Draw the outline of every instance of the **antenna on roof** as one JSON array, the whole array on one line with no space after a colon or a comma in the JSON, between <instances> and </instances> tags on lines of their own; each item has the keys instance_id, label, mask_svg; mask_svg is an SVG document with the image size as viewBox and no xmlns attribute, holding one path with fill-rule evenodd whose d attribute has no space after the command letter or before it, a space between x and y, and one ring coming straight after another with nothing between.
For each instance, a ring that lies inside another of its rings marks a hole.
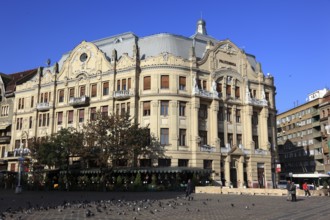
<instances>
[{"instance_id":1,"label":"antenna on roof","mask_svg":"<svg viewBox=\"0 0 330 220\"><path fill-rule=\"evenodd\" d=\"M51 62L51 60L49 59L47 59L46 63L48 67L50 66Z\"/></svg>"}]
</instances>

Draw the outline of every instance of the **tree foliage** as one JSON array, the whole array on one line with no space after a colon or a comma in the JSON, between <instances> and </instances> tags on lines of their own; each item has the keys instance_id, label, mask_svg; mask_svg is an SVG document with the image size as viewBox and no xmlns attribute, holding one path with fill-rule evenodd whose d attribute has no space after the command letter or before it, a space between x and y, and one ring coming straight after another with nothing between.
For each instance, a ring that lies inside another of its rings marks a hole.
<instances>
[{"instance_id":1,"label":"tree foliage","mask_svg":"<svg viewBox=\"0 0 330 220\"><path fill-rule=\"evenodd\" d=\"M53 135L38 139L34 139L30 147L31 149L31 154L33 159L37 160L39 164L62 169L68 169L69 165L69 159L72 157L77 157L80 155L80 151L83 144L82 140L82 133L79 132L72 128L62 128L59 132Z\"/></svg>"}]
</instances>

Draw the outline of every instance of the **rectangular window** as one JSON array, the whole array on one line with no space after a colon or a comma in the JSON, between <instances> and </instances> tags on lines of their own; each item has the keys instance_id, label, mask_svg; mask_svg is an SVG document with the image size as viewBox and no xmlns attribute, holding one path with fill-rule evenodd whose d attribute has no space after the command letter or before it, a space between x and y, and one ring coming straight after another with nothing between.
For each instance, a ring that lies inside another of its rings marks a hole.
<instances>
[{"instance_id":1,"label":"rectangular window","mask_svg":"<svg viewBox=\"0 0 330 220\"><path fill-rule=\"evenodd\" d=\"M68 124L72 124L73 122L73 117L74 113L73 115L73 110L69 110L71 111L68 111Z\"/></svg>"},{"instance_id":2,"label":"rectangular window","mask_svg":"<svg viewBox=\"0 0 330 220\"><path fill-rule=\"evenodd\" d=\"M75 89L73 88L69 88L69 98L73 98L74 96L74 95L75 91L74 93Z\"/></svg>"},{"instance_id":3,"label":"rectangular window","mask_svg":"<svg viewBox=\"0 0 330 220\"><path fill-rule=\"evenodd\" d=\"M218 120L220 121L224 121L223 107L219 107L218 116Z\"/></svg>"},{"instance_id":4,"label":"rectangular window","mask_svg":"<svg viewBox=\"0 0 330 220\"><path fill-rule=\"evenodd\" d=\"M259 147L258 136L253 136L254 146L255 144L255 149L259 149Z\"/></svg>"},{"instance_id":5,"label":"rectangular window","mask_svg":"<svg viewBox=\"0 0 330 220\"><path fill-rule=\"evenodd\" d=\"M206 80L203 80L203 90L207 90L207 84Z\"/></svg>"},{"instance_id":6,"label":"rectangular window","mask_svg":"<svg viewBox=\"0 0 330 220\"><path fill-rule=\"evenodd\" d=\"M181 167L188 167L189 163L189 160L187 159L178 159L178 166Z\"/></svg>"},{"instance_id":7,"label":"rectangular window","mask_svg":"<svg viewBox=\"0 0 330 220\"><path fill-rule=\"evenodd\" d=\"M228 133L227 140L229 145L232 146L233 146L233 134L232 133Z\"/></svg>"},{"instance_id":8,"label":"rectangular window","mask_svg":"<svg viewBox=\"0 0 330 220\"><path fill-rule=\"evenodd\" d=\"M217 83L217 91L218 93L222 93L222 83Z\"/></svg>"},{"instance_id":9,"label":"rectangular window","mask_svg":"<svg viewBox=\"0 0 330 220\"><path fill-rule=\"evenodd\" d=\"M116 114L119 115L120 111L120 105L118 104L116 104Z\"/></svg>"},{"instance_id":10,"label":"rectangular window","mask_svg":"<svg viewBox=\"0 0 330 220\"><path fill-rule=\"evenodd\" d=\"M47 92L45 93L44 94L44 103L48 103L48 92Z\"/></svg>"},{"instance_id":11,"label":"rectangular window","mask_svg":"<svg viewBox=\"0 0 330 220\"><path fill-rule=\"evenodd\" d=\"M179 116L185 116L186 103L184 102L179 102Z\"/></svg>"},{"instance_id":12,"label":"rectangular window","mask_svg":"<svg viewBox=\"0 0 330 220\"><path fill-rule=\"evenodd\" d=\"M241 110L240 109L236 109L236 123L240 123L241 121Z\"/></svg>"},{"instance_id":13,"label":"rectangular window","mask_svg":"<svg viewBox=\"0 0 330 220\"><path fill-rule=\"evenodd\" d=\"M128 101L127 106L127 114L130 115L130 103Z\"/></svg>"},{"instance_id":14,"label":"rectangular window","mask_svg":"<svg viewBox=\"0 0 330 220\"><path fill-rule=\"evenodd\" d=\"M179 90L186 90L186 77L180 76L179 79Z\"/></svg>"},{"instance_id":15,"label":"rectangular window","mask_svg":"<svg viewBox=\"0 0 330 220\"><path fill-rule=\"evenodd\" d=\"M150 76L146 76L145 78L144 76L144 88L143 86L144 90L150 90L151 88L151 77Z\"/></svg>"},{"instance_id":16,"label":"rectangular window","mask_svg":"<svg viewBox=\"0 0 330 220\"><path fill-rule=\"evenodd\" d=\"M168 89L169 87L169 76L167 75L162 75L161 78L161 89Z\"/></svg>"},{"instance_id":17,"label":"rectangular window","mask_svg":"<svg viewBox=\"0 0 330 220\"><path fill-rule=\"evenodd\" d=\"M219 132L218 135L219 140L220 138L220 147L225 147L224 133L223 132Z\"/></svg>"},{"instance_id":18,"label":"rectangular window","mask_svg":"<svg viewBox=\"0 0 330 220\"><path fill-rule=\"evenodd\" d=\"M62 125L63 117L63 112L58 112L57 115L58 113L57 124L58 125Z\"/></svg>"},{"instance_id":19,"label":"rectangular window","mask_svg":"<svg viewBox=\"0 0 330 220\"><path fill-rule=\"evenodd\" d=\"M161 167L170 167L171 165L171 159L163 159L159 158L158 161L158 166Z\"/></svg>"},{"instance_id":20,"label":"rectangular window","mask_svg":"<svg viewBox=\"0 0 330 220\"><path fill-rule=\"evenodd\" d=\"M42 114L42 126L46 126L47 119L47 115L46 114Z\"/></svg>"},{"instance_id":21,"label":"rectangular window","mask_svg":"<svg viewBox=\"0 0 330 220\"><path fill-rule=\"evenodd\" d=\"M239 147L242 143L242 134L237 134L236 138L237 140L237 144Z\"/></svg>"},{"instance_id":22,"label":"rectangular window","mask_svg":"<svg viewBox=\"0 0 330 220\"><path fill-rule=\"evenodd\" d=\"M270 100L269 92L265 92L265 98L267 101L271 101Z\"/></svg>"},{"instance_id":23,"label":"rectangular window","mask_svg":"<svg viewBox=\"0 0 330 220\"><path fill-rule=\"evenodd\" d=\"M120 81L121 80L117 80L117 91L120 91L121 86Z\"/></svg>"},{"instance_id":24,"label":"rectangular window","mask_svg":"<svg viewBox=\"0 0 330 220\"><path fill-rule=\"evenodd\" d=\"M125 107L126 107L125 103L121 103L121 113L120 111L121 115L125 115L126 111Z\"/></svg>"},{"instance_id":25,"label":"rectangular window","mask_svg":"<svg viewBox=\"0 0 330 220\"><path fill-rule=\"evenodd\" d=\"M164 116L168 116L168 113L169 101L161 101L161 115Z\"/></svg>"},{"instance_id":26,"label":"rectangular window","mask_svg":"<svg viewBox=\"0 0 330 220\"><path fill-rule=\"evenodd\" d=\"M84 96L85 94L85 86L81 86L80 89L80 97Z\"/></svg>"},{"instance_id":27,"label":"rectangular window","mask_svg":"<svg viewBox=\"0 0 330 220\"><path fill-rule=\"evenodd\" d=\"M143 116L150 116L150 101L145 101L147 102L143 102Z\"/></svg>"},{"instance_id":28,"label":"rectangular window","mask_svg":"<svg viewBox=\"0 0 330 220\"><path fill-rule=\"evenodd\" d=\"M31 96L31 106L29 107L33 108L34 106L34 96Z\"/></svg>"},{"instance_id":29,"label":"rectangular window","mask_svg":"<svg viewBox=\"0 0 330 220\"><path fill-rule=\"evenodd\" d=\"M108 114L108 106L102 106L101 109L102 116L107 116Z\"/></svg>"},{"instance_id":30,"label":"rectangular window","mask_svg":"<svg viewBox=\"0 0 330 220\"><path fill-rule=\"evenodd\" d=\"M44 103L44 94L42 92L40 95L40 103Z\"/></svg>"},{"instance_id":31,"label":"rectangular window","mask_svg":"<svg viewBox=\"0 0 330 220\"><path fill-rule=\"evenodd\" d=\"M227 85L226 88L226 93L227 97L230 96L231 96L231 85Z\"/></svg>"},{"instance_id":32,"label":"rectangular window","mask_svg":"<svg viewBox=\"0 0 330 220\"><path fill-rule=\"evenodd\" d=\"M258 113L257 112L253 112L252 121L252 125L258 125Z\"/></svg>"},{"instance_id":33,"label":"rectangular window","mask_svg":"<svg viewBox=\"0 0 330 220\"><path fill-rule=\"evenodd\" d=\"M128 78L128 83L127 88L128 90L131 89L131 78Z\"/></svg>"},{"instance_id":34,"label":"rectangular window","mask_svg":"<svg viewBox=\"0 0 330 220\"><path fill-rule=\"evenodd\" d=\"M90 120L92 121L96 120L96 107L92 107L94 108L90 108Z\"/></svg>"},{"instance_id":35,"label":"rectangular window","mask_svg":"<svg viewBox=\"0 0 330 220\"><path fill-rule=\"evenodd\" d=\"M59 103L64 102L64 90L62 89L63 90L59 90L59 100L58 101Z\"/></svg>"},{"instance_id":36,"label":"rectangular window","mask_svg":"<svg viewBox=\"0 0 330 220\"><path fill-rule=\"evenodd\" d=\"M199 89L202 89L202 82L199 78L197 81L197 85Z\"/></svg>"},{"instance_id":37,"label":"rectangular window","mask_svg":"<svg viewBox=\"0 0 330 220\"><path fill-rule=\"evenodd\" d=\"M161 135L160 133L160 141L161 145L169 145L169 129L167 128L161 128L160 131Z\"/></svg>"},{"instance_id":38,"label":"rectangular window","mask_svg":"<svg viewBox=\"0 0 330 220\"><path fill-rule=\"evenodd\" d=\"M79 123L83 123L84 121L84 109L80 109L78 110L79 118Z\"/></svg>"},{"instance_id":39,"label":"rectangular window","mask_svg":"<svg viewBox=\"0 0 330 220\"><path fill-rule=\"evenodd\" d=\"M97 84L93 84L91 87L91 97L96 97L97 95Z\"/></svg>"},{"instance_id":40,"label":"rectangular window","mask_svg":"<svg viewBox=\"0 0 330 220\"><path fill-rule=\"evenodd\" d=\"M206 169L212 169L212 160L203 160L203 168Z\"/></svg>"},{"instance_id":41,"label":"rectangular window","mask_svg":"<svg viewBox=\"0 0 330 220\"><path fill-rule=\"evenodd\" d=\"M236 99L240 98L240 87L235 87L235 98L238 98Z\"/></svg>"},{"instance_id":42,"label":"rectangular window","mask_svg":"<svg viewBox=\"0 0 330 220\"><path fill-rule=\"evenodd\" d=\"M104 82L103 85L103 96L108 95L109 95L109 82Z\"/></svg>"},{"instance_id":43,"label":"rectangular window","mask_svg":"<svg viewBox=\"0 0 330 220\"><path fill-rule=\"evenodd\" d=\"M140 167L151 167L152 163L151 165L151 159L140 159Z\"/></svg>"},{"instance_id":44,"label":"rectangular window","mask_svg":"<svg viewBox=\"0 0 330 220\"><path fill-rule=\"evenodd\" d=\"M126 85L127 87L126 83L126 79L123 79L122 82L122 90L127 90L127 88Z\"/></svg>"},{"instance_id":45,"label":"rectangular window","mask_svg":"<svg viewBox=\"0 0 330 220\"><path fill-rule=\"evenodd\" d=\"M207 145L208 144L207 139L207 131L203 131L201 130L199 131L199 135L201 139L201 140L200 144L203 145Z\"/></svg>"},{"instance_id":46,"label":"rectangular window","mask_svg":"<svg viewBox=\"0 0 330 220\"><path fill-rule=\"evenodd\" d=\"M186 129L179 129L179 146L186 146Z\"/></svg>"},{"instance_id":47,"label":"rectangular window","mask_svg":"<svg viewBox=\"0 0 330 220\"><path fill-rule=\"evenodd\" d=\"M227 121L229 122L233 121L231 120L232 116L232 108L227 108Z\"/></svg>"},{"instance_id":48,"label":"rectangular window","mask_svg":"<svg viewBox=\"0 0 330 220\"><path fill-rule=\"evenodd\" d=\"M201 104L199 109L198 116L199 114L199 118L203 119L207 119L208 116L207 111L207 105L203 104Z\"/></svg>"},{"instance_id":49,"label":"rectangular window","mask_svg":"<svg viewBox=\"0 0 330 220\"><path fill-rule=\"evenodd\" d=\"M33 119L33 117L31 115L29 118L29 129L31 129L33 124L32 125Z\"/></svg>"}]
</instances>

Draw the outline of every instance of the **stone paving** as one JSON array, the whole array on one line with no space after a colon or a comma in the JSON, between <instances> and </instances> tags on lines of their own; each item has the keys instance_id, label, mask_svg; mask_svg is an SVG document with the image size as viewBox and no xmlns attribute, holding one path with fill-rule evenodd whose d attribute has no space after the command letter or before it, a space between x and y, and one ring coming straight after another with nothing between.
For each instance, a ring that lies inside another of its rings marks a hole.
<instances>
[{"instance_id":1,"label":"stone paving","mask_svg":"<svg viewBox=\"0 0 330 220\"><path fill-rule=\"evenodd\" d=\"M151 219L180 220L189 219L193 220L234 219L267 219L271 220L280 219L284 220L291 219L330 219L330 208L329 197L299 197L297 202L286 201L286 196L260 196L236 195L194 194L194 199L191 201L186 200L182 192L137 192L133 193L125 192L36 192L24 192L21 194L16 194L12 191L0 191L0 219L29 219L33 220L58 219L124 219L133 219L153 220Z\"/></svg>"}]
</instances>

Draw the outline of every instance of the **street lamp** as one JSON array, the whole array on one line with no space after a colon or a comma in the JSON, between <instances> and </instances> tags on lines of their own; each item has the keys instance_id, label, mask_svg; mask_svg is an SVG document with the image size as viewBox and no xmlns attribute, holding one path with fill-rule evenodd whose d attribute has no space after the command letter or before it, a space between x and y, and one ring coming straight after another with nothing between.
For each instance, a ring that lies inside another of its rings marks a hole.
<instances>
[{"instance_id":1,"label":"street lamp","mask_svg":"<svg viewBox=\"0 0 330 220\"><path fill-rule=\"evenodd\" d=\"M22 165L24 160L24 156L30 153L30 150L27 148L23 148L23 143L21 143L20 146L20 148L16 148L14 151L17 156L18 153L19 157L18 160L19 164L18 169L18 183L16 188L15 193L18 193L17 194L22 192L21 181Z\"/></svg>"}]
</instances>

